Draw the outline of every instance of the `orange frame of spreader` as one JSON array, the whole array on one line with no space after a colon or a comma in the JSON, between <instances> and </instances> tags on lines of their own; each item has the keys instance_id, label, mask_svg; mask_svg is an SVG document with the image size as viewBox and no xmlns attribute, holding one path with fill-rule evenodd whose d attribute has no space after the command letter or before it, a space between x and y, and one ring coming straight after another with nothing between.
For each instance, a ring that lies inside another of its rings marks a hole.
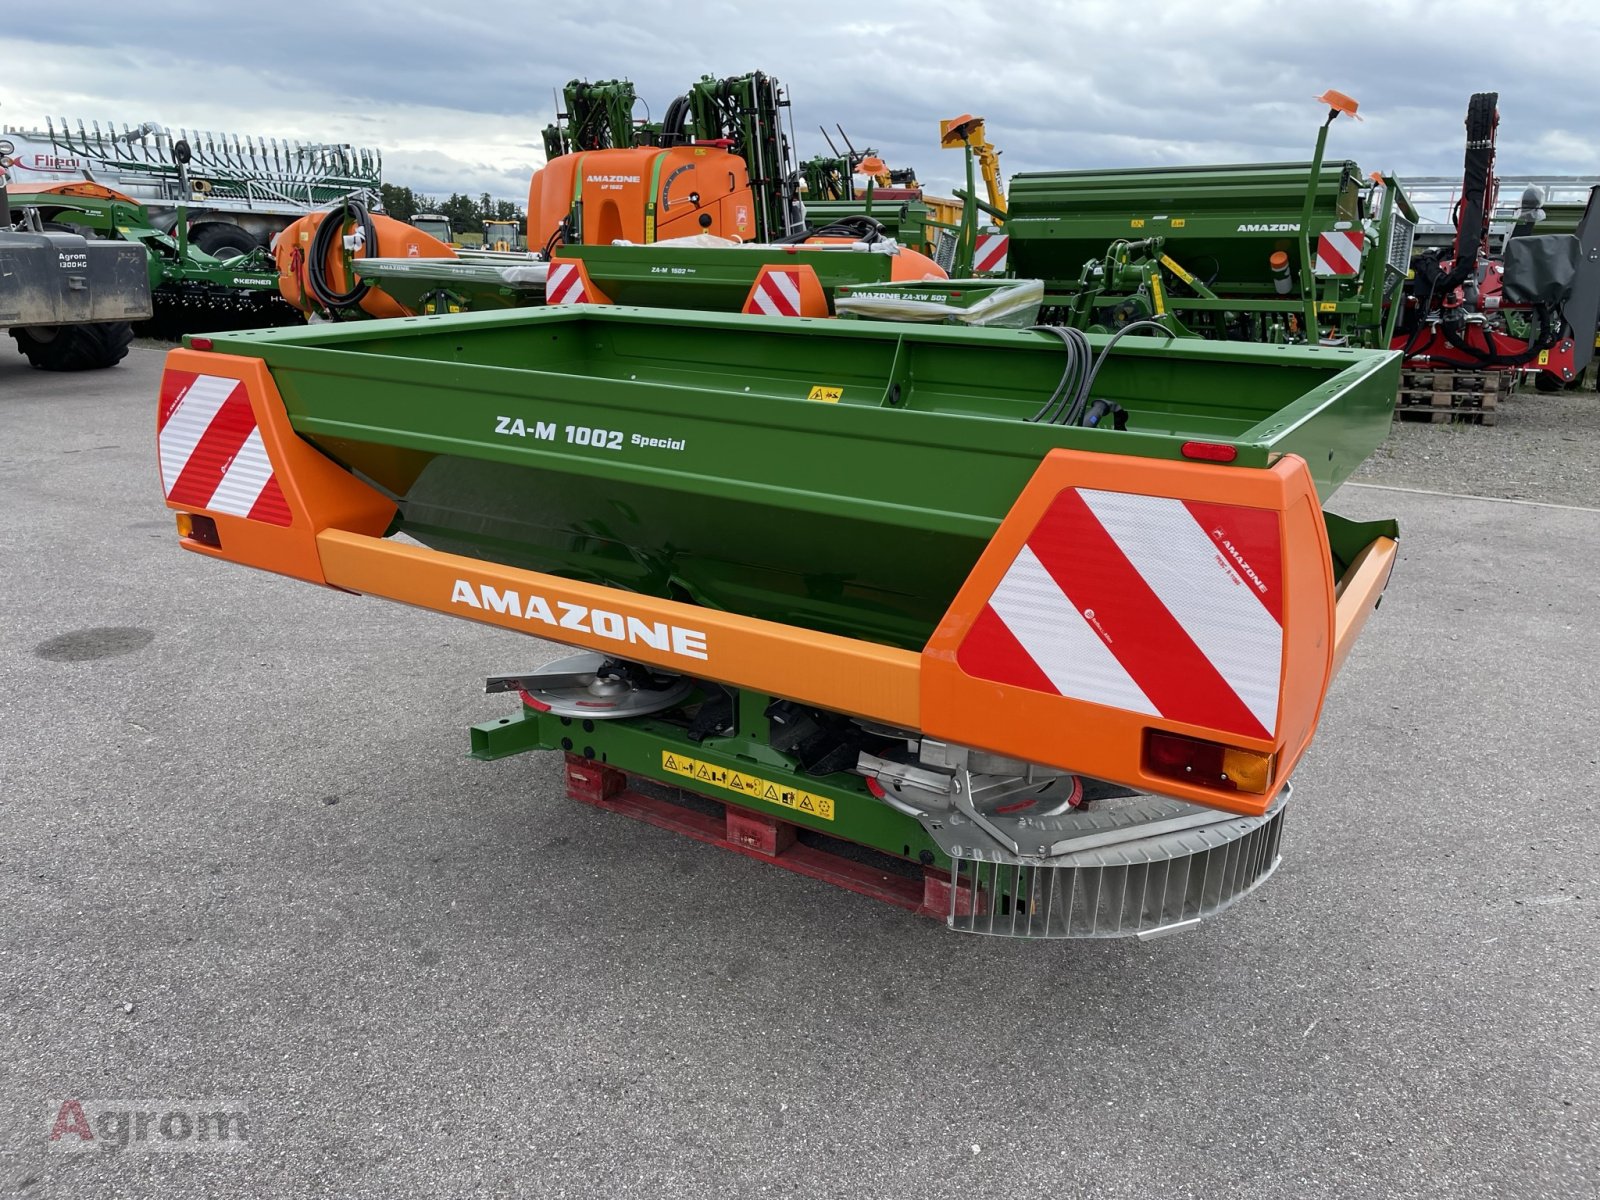
<instances>
[{"instance_id":1,"label":"orange frame of spreader","mask_svg":"<svg viewBox=\"0 0 1600 1200\"><path fill-rule=\"evenodd\" d=\"M396 506L295 435L270 373L257 359L179 349L169 353L167 368L241 380L293 520L284 527L201 509L215 522L220 548L182 537L185 549L356 593L374 595L921 732L942 739L1244 814L1264 813L1310 742L1328 685L1388 582L1397 545L1381 537L1335 582L1321 509L1304 461L1286 455L1265 471L1053 449L1024 488L923 651L914 652L398 543L384 538ZM971 677L955 661L960 641L1051 500L1065 487L1086 487L1271 509L1279 514L1285 575L1284 648L1279 715L1273 740L1218 739L1274 755L1273 783L1264 795L1222 792L1148 774L1142 762L1143 733L1150 728L1218 740L1213 730ZM667 645L621 644L578 621L572 627L531 620L511 606L461 604L461 590L539 598L551 613L608 613L608 624L629 620L691 629L704 640L706 656L687 658Z\"/></svg>"},{"instance_id":2,"label":"orange frame of spreader","mask_svg":"<svg viewBox=\"0 0 1600 1200\"><path fill-rule=\"evenodd\" d=\"M1331 552L1314 484L1303 459L1285 455L1265 471L1057 449L1048 453L1009 511L925 647L920 675L922 731L932 736L1246 814L1263 813L1310 742L1334 668L1336 607ZM1258 739L970 676L957 663L957 650L1015 558L1055 498L1067 488L1085 488L1267 510L1277 513L1283 565L1284 636L1277 721L1272 739ZM1172 732L1273 755L1271 785L1266 793L1222 792L1147 773L1141 759L1147 730Z\"/></svg>"}]
</instances>

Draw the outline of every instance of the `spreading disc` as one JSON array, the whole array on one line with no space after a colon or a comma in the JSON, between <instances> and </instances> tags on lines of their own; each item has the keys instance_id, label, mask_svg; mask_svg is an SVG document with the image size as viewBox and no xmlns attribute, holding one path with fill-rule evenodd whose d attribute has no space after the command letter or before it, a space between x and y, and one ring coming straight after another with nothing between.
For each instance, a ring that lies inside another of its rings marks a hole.
<instances>
[{"instance_id":1,"label":"spreading disc","mask_svg":"<svg viewBox=\"0 0 1600 1200\"><path fill-rule=\"evenodd\" d=\"M608 659L600 653L585 652L561 658L520 680L521 690L527 698L558 716L612 719L641 716L665 710L682 702L693 690L693 680L684 676L649 675L637 683L619 675L608 677L597 674Z\"/></svg>"}]
</instances>

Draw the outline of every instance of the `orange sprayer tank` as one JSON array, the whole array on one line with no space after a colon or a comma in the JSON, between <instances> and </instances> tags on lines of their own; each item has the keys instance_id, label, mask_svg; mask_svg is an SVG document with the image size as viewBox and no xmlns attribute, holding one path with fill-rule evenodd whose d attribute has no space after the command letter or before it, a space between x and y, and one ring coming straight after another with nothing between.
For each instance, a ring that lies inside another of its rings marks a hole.
<instances>
[{"instance_id":1,"label":"orange sprayer tank","mask_svg":"<svg viewBox=\"0 0 1600 1200\"><path fill-rule=\"evenodd\" d=\"M546 246L577 203L581 203L581 243L600 246L619 240L642 243L705 232L748 241L756 236L755 205L744 160L717 145L687 145L667 148L645 147L584 151L558 157L533 174L529 190L528 233L530 250Z\"/></svg>"},{"instance_id":2,"label":"orange sprayer tank","mask_svg":"<svg viewBox=\"0 0 1600 1200\"><path fill-rule=\"evenodd\" d=\"M924 280L948 278L948 273L932 258L916 250L902 246L892 260L891 280L895 282L916 282Z\"/></svg>"},{"instance_id":3,"label":"orange sprayer tank","mask_svg":"<svg viewBox=\"0 0 1600 1200\"><path fill-rule=\"evenodd\" d=\"M309 292L306 279L306 262L316 229L330 213L320 211L307 214L283 230L273 242L273 255L277 266L280 293L286 301L305 312L310 312L319 307ZM374 212L370 217L377 235L377 248L365 247L356 253L355 258L452 258L457 256L450 246L402 221ZM370 289L359 303L362 310L375 317L411 316L409 311L381 291ZM337 291L346 291L352 282L347 276L341 251L330 249L326 266L328 284Z\"/></svg>"}]
</instances>

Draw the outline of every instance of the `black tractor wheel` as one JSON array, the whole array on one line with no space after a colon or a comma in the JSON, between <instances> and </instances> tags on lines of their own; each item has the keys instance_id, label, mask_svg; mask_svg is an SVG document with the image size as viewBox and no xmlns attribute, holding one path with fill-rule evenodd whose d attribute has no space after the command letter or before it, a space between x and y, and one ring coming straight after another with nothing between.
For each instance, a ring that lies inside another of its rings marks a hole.
<instances>
[{"instance_id":1,"label":"black tractor wheel","mask_svg":"<svg viewBox=\"0 0 1600 1200\"><path fill-rule=\"evenodd\" d=\"M201 227L192 238L193 245L217 258L226 259L251 253L262 244L256 237L240 227L227 224L214 224Z\"/></svg>"},{"instance_id":2,"label":"black tractor wheel","mask_svg":"<svg viewBox=\"0 0 1600 1200\"><path fill-rule=\"evenodd\" d=\"M1563 381L1549 371L1539 371L1534 377L1535 390L1542 393L1553 393L1563 390L1564 386Z\"/></svg>"},{"instance_id":3,"label":"black tractor wheel","mask_svg":"<svg viewBox=\"0 0 1600 1200\"><path fill-rule=\"evenodd\" d=\"M50 371L75 371L101 369L113 366L124 359L133 336L132 326L126 322L106 322L102 323L14 328L9 332L34 368Z\"/></svg>"}]
</instances>

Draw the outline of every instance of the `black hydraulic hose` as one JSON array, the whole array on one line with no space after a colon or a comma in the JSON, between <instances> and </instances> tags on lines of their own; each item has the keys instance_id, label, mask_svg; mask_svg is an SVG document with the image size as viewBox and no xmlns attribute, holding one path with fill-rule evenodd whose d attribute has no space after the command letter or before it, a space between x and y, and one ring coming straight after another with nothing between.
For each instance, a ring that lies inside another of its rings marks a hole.
<instances>
[{"instance_id":1,"label":"black hydraulic hose","mask_svg":"<svg viewBox=\"0 0 1600 1200\"><path fill-rule=\"evenodd\" d=\"M1501 354L1492 348L1494 336L1490 331L1484 329L1484 338L1491 348L1485 349L1471 345L1463 336L1459 330L1451 325L1441 324L1441 331L1447 343L1476 362L1485 366L1496 365L1517 365L1532 358L1538 350L1531 346L1520 356L1510 356Z\"/></svg>"},{"instance_id":2,"label":"black hydraulic hose","mask_svg":"<svg viewBox=\"0 0 1600 1200\"><path fill-rule=\"evenodd\" d=\"M1433 304L1441 277L1436 275L1429 290L1426 301L1418 310L1417 319L1410 332L1402 351L1403 358L1408 358L1413 354L1422 332L1426 327L1426 319L1428 314L1433 311Z\"/></svg>"},{"instance_id":3,"label":"black hydraulic hose","mask_svg":"<svg viewBox=\"0 0 1600 1200\"><path fill-rule=\"evenodd\" d=\"M1065 362L1060 380L1046 403L1032 416L1026 419L1032 423L1061 424L1060 418L1083 401L1087 395L1086 382L1091 364L1092 351L1086 336L1078 329L1071 327L1036 325L1031 330L1052 334L1062 341L1065 351Z\"/></svg>"},{"instance_id":4,"label":"black hydraulic hose","mask_svg":"<svg viewBox=\"0 0 1600 1200\"><path fill-rule=\"evenodd\" d=\"M677 145L687 140L686 128L691 116L690 97L686 94L673 98L665 111L661 128L663 146Z\"/></svg>"},{"instance_id":5,"label":"black hydraulic hose","mask_svg":"<svg viewBox=\"0 0 1600 1200\"><path fill-rule=\"evenodd\" d=\"M1532 361L1537 354L1554 346L1559 340L1564 321L1558 313L1553 322L1545 307L1541 304L1532 311L1538 326L1538 334L1529 338L1524 349L1516 353L1505 353L1494 349L1496 336L1485 328L1483 332L1488 348L1477 347L1468 342L1458 329L1449 325L1442 325L1441 329L1447 342L1453 347L1486 366L1517 367Z\"/></svg>"},{"instance_id":6,"label":"black hydraulic hose","mask_svg":"<svg viewBox=\"0 0 1600 1200\"><path fill-rule=\"evenodd\" d=\"M808 226L795 233L772 239L772 244L801 244L814 237L849 237L869 244L883 239L886 234L885 227L873 218L862 215L841 218L833 223L820 227Z\"/></svg>"},{"instance_id":7,"label":"black hydraulic hose","mask_svg":"<svg viewBox=\"0 0 1600 1200\"><path fill-rule=\"evenodd\" d=\"M1093 384L1113 346L1128 333L1144 330L1157 331L1170 340L1175 336L1171 330L1154 320L1139 320L1125 325L1110 337L1098 356L1094 355L1086 335L1074 327L1033 325L1030 330L1050 333L1061 339L1066 352L1062 376L1050 399L1027 421L1077 427L1085 423Z\"/></svg>"},{"instance_id":8,"label":"black hydraulic hose","mask_svg":"<svg viewBox=\"0 0 1600 1200\"><path fill-rule=\"evenodd\" d=\"M813 236L822 237L853 237L857 240L869 244L882 240L886 237L886 227L874 218L862 215L843 218L819 229Z\"/></svg>"},{"instance_id":9,"label":"black hydraulic hose","mask_svg":"<svg viewBox=\"0 0 1600 1200\"><path fill-rule=\"evenodd\" d=\"M377 233L366 205L355 196L346 198L337 209L331 209L318 226L313 236L306 262L307 284L313 298L330 311L337 311L357 305L370 289L370 284L358 279L347 291L339 292L334 290L327 276L327 260L330 250L342 247L343 230L347 219L352 218L363 239L362 247L365 254L375 257L377 248Z\"/></svg>"},{"instance_id":10,"label":"black hydraulic hose","mask_svg":"<svg viewBox=\"0 0 1600 1200\"><path fill-rule=\"evenodd\" d=\"M1174 339L1176 335L1160 322L1152 320L1137 320L1124 325L1111 336L1096 359L1083 389L1083 396L1086 401L1094 382L1114 345L1123 337L1129 333L1139 331L1159 332L1169 341ZM1078 411L1068 423L1073 424L1081 424L1083 416L1081 404Z\"/></svg>"},{"instance_id":11,"label":"black hydraulic hose","mask_svg":"<svg viewBox=\"0 0 1600 1200\"><path fill-rule=\"evenodd\" d=\"M1538 327L1538 334L1527 339L1525 350L1511 355L1494 349L1496 334L1486 329L1482 332L1488 348L1471 345L1456 326L1442 320L1439 324L1440 333L1449 345L1483 366L1521 366L1532 360L1540 351L1550 348L1558 341L1560 331L1565 325L1564 316L1558 312L1553 322L1545 306L1535 306L1533 317ZM1402 357L1410 359L1428 325L1427 314L1433 311L1434 300L1444 279L1442 275L1435 278L1425 301L1418 310L1418 318L1401 349Z\"/></svg>"}]
</instances>

